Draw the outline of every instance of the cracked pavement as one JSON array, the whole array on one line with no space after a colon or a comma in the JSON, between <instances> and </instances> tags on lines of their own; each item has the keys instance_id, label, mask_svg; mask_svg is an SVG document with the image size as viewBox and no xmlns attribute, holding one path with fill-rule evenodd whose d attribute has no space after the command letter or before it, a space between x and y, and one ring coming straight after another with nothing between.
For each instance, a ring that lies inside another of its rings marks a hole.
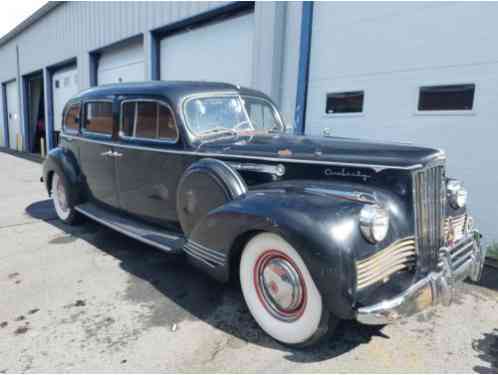
<instances>
[{"instance_id":1,"label":"cracked pavement","mask_svg":"<svg viewBox=\"0 0 498 375\"><path fill-rule=\"evenodd\" d=\"M237 371L292 372L474 372L489 373L498 371L498 271L487 267L481 285L464 283L452 307L432 310L391 326L370 327L351 322L341 322L334 337L319 346L308 350L293 350L279 345L263 333L249 314L237 285L220 285L191 267L182 257L167 255L88 220L79 226L66 226L57 220L52 205L39 181L41 165L22 156L0 152L0 372L184 372L188 371L231 372Z\"/></svg>"}]
</instances>

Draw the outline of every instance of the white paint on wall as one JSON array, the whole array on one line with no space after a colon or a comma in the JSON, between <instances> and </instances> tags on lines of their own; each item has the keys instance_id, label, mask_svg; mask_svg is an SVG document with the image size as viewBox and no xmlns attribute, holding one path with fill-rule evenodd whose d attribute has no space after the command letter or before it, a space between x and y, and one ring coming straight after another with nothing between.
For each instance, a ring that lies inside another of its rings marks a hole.
<instances>
[{"instance_id":1,"label":"white paint on wall","mask_svg":"<svg viewBox=\"0 0 498 375\"><path fill-rule=\"evenodd\" d=\"M329 128L332 135L380 140L399 140L444 149L448 156L448 175L462 180L469 191L469 206L485 236L485 242L498 238L498 231L494 225L498 205L498 201L490 199L498 182L498 174L494 173L497 159L493 152L496 142L498 110L498 50L491 48L497 26L498 4L444 3L316 3L314 13L306 127L306 134L321 134L323 129ZM461 84L474 83L476 87L473 110L463 113L421 113L417 112L418 94L420 86ZM325 113L326 94L331 92L365 90L363 114L329 115Z\"/></svg>"},{"instance_id":2,"label":"white paint on wall","mask_svg":"<svg viewBox=\"0 0 498 375\"><path fill-rule=\"evenodd\" d=\"M145 80L145 61L143 45L141 40L139 40L116 47L112 47L102 52L98 62L97 80L99 85L105 84L126 82L141 81Z\"/></svg>"},{"instance_id":3,"label":"white paint on wall","mask_svg":"<svg viewBox=\"0 0 498 375\"><path fill-rule=\"evenodd\" d=\"M251 74L253 58L252 59L254 24L254 15L251 13L246 15L211 24L185 32L166 37L160 43L160 76L162 80L198 80L226 82L250 87L253 79Z\"/></svg>"}]
</instances>

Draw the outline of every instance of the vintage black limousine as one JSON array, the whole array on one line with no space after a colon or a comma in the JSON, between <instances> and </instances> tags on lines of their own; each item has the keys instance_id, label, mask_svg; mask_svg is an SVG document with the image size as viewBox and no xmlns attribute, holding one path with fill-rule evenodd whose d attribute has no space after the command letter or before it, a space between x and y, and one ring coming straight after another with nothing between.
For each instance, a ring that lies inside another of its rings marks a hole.
<instances>
[{"instance_id":1,"label":"vintage black limousine","mask_svg":"<svg viewBox=\"0 0 498 375\"><path fill-rule=\"evenodd\" d=\"M294 136L287 134L282 118L273 102L258 91L222 83L157 81L96 87L83 92L69 101L65 109L60 146L49 153L44 164L42 177L60 220L73 225L82 214L136 239L170 253L182 253L196 266L222 282L238 277L248 308L263 330L280 342L296 346L309 345L332 330L339 319L355 319L366 324L385 324L411 315L438 303L447 304L451 302L455 282L469 277L479 280L485 253L480 247L480 235L466 209L467 192L458 180L447 178L445 171L445 154L439 150L395 143L378 143L347 138Z\"/></svg>"}]
</instances>

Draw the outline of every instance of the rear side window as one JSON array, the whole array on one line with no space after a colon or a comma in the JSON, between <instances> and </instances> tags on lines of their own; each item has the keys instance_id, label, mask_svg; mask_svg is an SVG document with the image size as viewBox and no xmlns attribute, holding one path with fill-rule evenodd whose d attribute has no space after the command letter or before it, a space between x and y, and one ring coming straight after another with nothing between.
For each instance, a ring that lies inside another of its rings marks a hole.
<instances>
[{"instance_id":1,"label":"rear side window","mask_svg":"<svg viewBox=\"0 0 498 375\"><path fill-rule=\"evenodd\" d=\"M113 131L113 123L112 102L89 102L85 104L85 116L84 131L94 133L105 135L112 135Z\"/></svg>"},{"instance_id":2,"label":"rear side window","mask_svg":"<svg viewBox=\"0 0 498 375\"><path fill-rule=\"evenodd\" d=\"M173 113L169 107L161 103L154 101L128 101L123 103L122 107L120 136L125 137L130 137L144 139L159 140L176 141L178 137L178 133L174 118Z\"/></svg>"},{"instance_id":3,"label":"rear side window","mask_svg":"<svg viewBox=\"0 0 498 375\"><path fill-rule=\"evenodd\" d=\"M72 132L78 131L79 127L80 117L80 111L81 107L80 104L72 104L68 109L65 114L64 119L64 130L68 130Z\"/></svg>"}]
</instances>

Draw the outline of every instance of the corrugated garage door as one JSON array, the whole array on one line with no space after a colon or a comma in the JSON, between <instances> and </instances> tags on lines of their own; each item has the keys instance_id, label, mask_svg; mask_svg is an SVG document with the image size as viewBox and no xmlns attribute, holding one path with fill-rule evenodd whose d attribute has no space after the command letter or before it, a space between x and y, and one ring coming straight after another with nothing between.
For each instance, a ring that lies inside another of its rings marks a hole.
<instances>
[{"instance_id":1,"label":"corrugated garage door","mask_svg":"<svg viewBox=\"0 0 498 375\"><path fill-rule=\"evenodd\" d=\"M7 113L7 120L9 136L9 147L14 150L22 150L22 135L20 126L19 107L19 102L17 81L13 81L6 84L6 91Z\"/></svg>"},{"instance_id":2,"label":"corrugated garage door","mask_svg":"<svg viewBox=\"0 0 498 375\"><path fill-rule=\"evenodd\" d=\"M52 79L53 104L54 126L54 131L60 131L61 127L63 111L64 107L68 100L78 92L78 82L77 67L65 68L67 69L60 70L53 74Z\"/></svg>"},{"instance_id":3,"label":"corrugated garage door","mask_svg":"<svg viewBox=\"0 0 498 375\"><path fill-rule=\"evenodd\" d=\"M143 45L141 40L136 40L119 46L107 49L101 53L98 63L97 80L99 85L111 83L142 81L145 79L145 70Z\"/></svg>"},{"instance_id":4,"label":"corrugated garage door","mask_svg":"<svg viewBox=\"0 0 498 375\"><path fill-rule=\"evenodd\" d=\"M306 134L320 134L323 128L329 128L332 135L373 139L409 141L444 149L448 154L449 175L462 179L470 192L469 203L486 237L498 239L498 230L494 224L498 207L498 200L489 198L495 196L494 187L498 185L498 174L494 173L498 160L497 154L489 151L496 149L498 108L498 50L489 47L494 44L496 25L495 12L463 3L344 3L315 3L313 22L306 121ZM452 110L433 110L441 103L454 105Z\"/></svg>"},{"instance_id":5,"label":"corrugated garage door","mask_svg":"<svg viewBox=\"0 0 498 375\"><path fill-rule=\"evenodd\" d=\"M251 79L254 18L253 13L222 21L185 32L166 37L160 42L160 76L162 80L195 80L220 81L249 86L251 85Z\"/></svg>"}]
</instances>

